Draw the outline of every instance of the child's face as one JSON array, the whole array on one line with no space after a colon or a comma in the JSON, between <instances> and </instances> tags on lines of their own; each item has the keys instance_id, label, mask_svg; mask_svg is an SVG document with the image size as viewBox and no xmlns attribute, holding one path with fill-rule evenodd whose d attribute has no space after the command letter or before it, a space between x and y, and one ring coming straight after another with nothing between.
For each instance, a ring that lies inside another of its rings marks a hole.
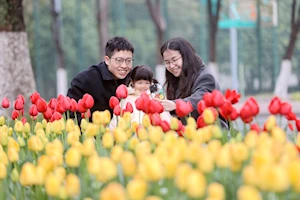
<instances>
[{"instance_id":1,"label":"child's face","mask_svg":"<svg viewBox=\"0 0 300 200\"><path fill-rule=\"evenodd\" d=\"M149 91L150 83L151 85L150 81L146 80L138 80L134 82L133 81L133 86L136 91L141 92L139 93L146 92L148 89Z\"/></svg>"}]
</instances>

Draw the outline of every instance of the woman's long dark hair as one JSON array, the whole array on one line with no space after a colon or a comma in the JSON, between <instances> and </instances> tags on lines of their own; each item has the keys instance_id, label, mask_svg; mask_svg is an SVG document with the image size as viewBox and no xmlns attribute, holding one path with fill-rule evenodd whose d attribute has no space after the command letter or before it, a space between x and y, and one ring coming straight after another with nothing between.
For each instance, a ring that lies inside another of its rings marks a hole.
<instances>
[{"instance_id":1,"label":"woman's long dark hair","mask_svg":"<svg viewBox=\"0 0 300 200\"><path fill-rule=\"evenodd\" d=\"M177 37L178 38L173 38L165 42L161 47L160 51L162 58L164 52L169 49L179 51L182 57L183 62L182 63L182 71L179 77L176 77L166 69L166 80L165 84L167 87L167 98L172 100L179 98L184 98L191 95L193 85L197 77L200 68L204 66L204 63L201 58L197 55L195 50L193 46L189 42L183 38ZM176 96L174 92L179 91L180 95Z\"/></svg>"}]
</instances>

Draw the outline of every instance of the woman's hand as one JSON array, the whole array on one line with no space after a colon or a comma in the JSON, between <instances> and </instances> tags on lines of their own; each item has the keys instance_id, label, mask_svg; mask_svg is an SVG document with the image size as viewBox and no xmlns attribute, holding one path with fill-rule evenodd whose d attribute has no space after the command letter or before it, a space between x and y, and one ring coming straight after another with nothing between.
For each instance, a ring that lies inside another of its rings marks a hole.
<instances>
[{"instance_id":1,"label":"woman's hand","mask_svg":"<svg viewBox=\"0 0 300 200\"><path fill-rule=\"evenodd\" d=\"M176 105L175 102L174 102L170 100L163 100L156 98L153 99L161 103L164 108L165 111L172 111L176 109Z\"/></svg>"}]
</instances>

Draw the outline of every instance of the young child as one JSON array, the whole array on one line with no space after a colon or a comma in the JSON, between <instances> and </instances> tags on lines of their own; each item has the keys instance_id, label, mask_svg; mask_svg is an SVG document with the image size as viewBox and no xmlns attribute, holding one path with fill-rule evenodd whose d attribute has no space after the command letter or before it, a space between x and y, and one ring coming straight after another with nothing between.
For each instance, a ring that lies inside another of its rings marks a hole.
<instances>
[{"instance_id":1,"label":"young child","mask_svg":"<svg viewBox=\"0 0 300 200\"><path fill-rule=\"evenodd\" d=\"M154 86L159 88L161 87L157 81L153 78L153 72L151 68L145 65L140 65L142 66L136 66L132 71L130 77L130 82L126 85L128 85L128 96L124 101L122 104L124 108L125 107L127 102L130 102L133 108L133 113L131 114L132 122L135 121L139 123L141 122L144 115L145 114L141 111L137 110L135 103L136 99L139 98L142 93L145 92L153 97L157 97L157 95L159 95L161 99L164 95L161 90L156 91L155 89L152 89L152 92L157 92L157 94L151 95L150 90L150 86L156 85ZM162 120L167 120L169 123L172 117L170 113L168 112L164 112L160 114ZM111 129L115 127L116 127L117 119L116 121L116 116L114 115L111 121L110 126Z\"/></svg>"}]
</instances>

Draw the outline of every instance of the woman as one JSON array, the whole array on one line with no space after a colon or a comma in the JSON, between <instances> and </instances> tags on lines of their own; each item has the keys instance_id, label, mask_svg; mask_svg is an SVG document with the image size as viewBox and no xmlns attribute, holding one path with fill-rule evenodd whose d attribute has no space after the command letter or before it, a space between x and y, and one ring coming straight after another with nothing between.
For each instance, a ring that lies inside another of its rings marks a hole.
<instances>
[{"instance_id":1,"label":"woman","mask_svg":"<svg viewBox=\"0 0 300 200\"><path fill-rule=\"evenodd\" d=\"M187 102L188 101L192 104L194 109L190 115L197 120L199 114L197 111L197 103L201 100L203 95L207 92L211 92L216 89L220 89L219 85L216 81L211 71L204 63L201 58L197 55L195 50L193 46L187 41L184 38L178 37L177 38L173 38L165 42L161 47L161 54L163 58L166 69L166 80L165 84L166 88L166 95L168 100L159 100L162 104L165 110L165 111L169 111L173 114L175 114L176 105L175 103L176 99L182 99ZM220 117L222 126L228 130L228 125L227 121ZM184 124L186 123L183 118L181 120Z\"/></svg>"}]
</instances>

